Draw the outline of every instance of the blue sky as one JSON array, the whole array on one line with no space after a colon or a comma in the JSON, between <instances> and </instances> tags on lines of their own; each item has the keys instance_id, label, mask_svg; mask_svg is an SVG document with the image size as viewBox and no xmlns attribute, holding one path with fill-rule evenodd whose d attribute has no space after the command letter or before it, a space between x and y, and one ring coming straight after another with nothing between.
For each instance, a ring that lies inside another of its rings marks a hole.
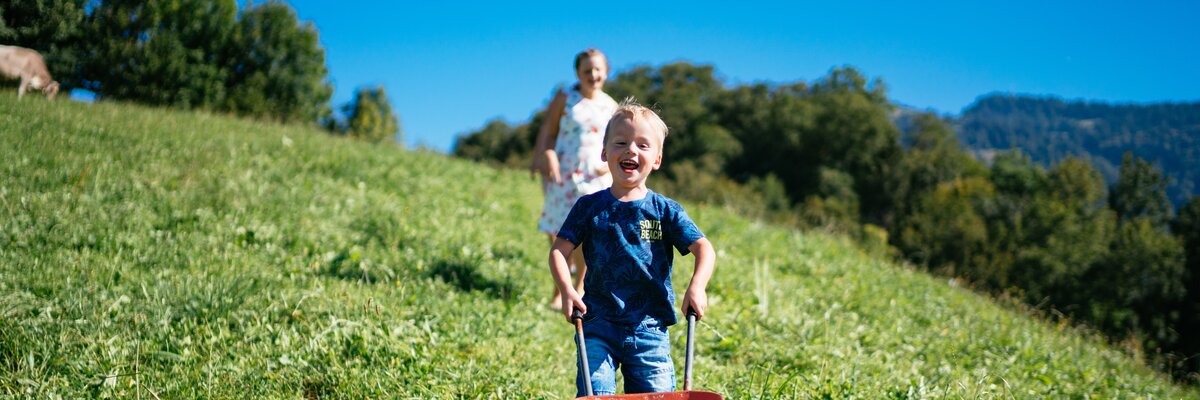
<instances>
[{"instance_id":1,"label":"blue sky","mask_svg":"<svg viewBox=\"0 0 1200 400\"><path fill-rule=\"evenodd\" d=\"M333 102L335 108L347 102L357 87L383 84L401 120L406 145L449 151L456 136L478 129L494 117L520 123L546 104L555 85L573 83L572 56L583 48L596 47L607 53L615 73L640 64L659 65L677 60L713 65L726 84L808 81L824 76L833 66L851 65L886 82L892 101L955 115L981 95L997 91L1118 102L1200 101L1200 1L1126 2L1109 1L1067 2L1023 1L753 3L749 2L563 2L522 4L382 1L339 2L302 0L290 2L302 20L313 22L319 30L335 92Z\"/></svg>"}]
</instances>

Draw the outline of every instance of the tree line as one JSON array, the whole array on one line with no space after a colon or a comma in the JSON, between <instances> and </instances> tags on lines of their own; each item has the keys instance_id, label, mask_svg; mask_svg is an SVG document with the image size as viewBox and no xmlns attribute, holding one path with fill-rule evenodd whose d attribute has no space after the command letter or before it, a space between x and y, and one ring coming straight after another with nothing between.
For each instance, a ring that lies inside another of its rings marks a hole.
<instances>
[{"instance_id":1,"label":"tree line","mask_svg":"<svg viewBox=\"0 0 1200 400\"><path fill-rule=\"evenodd\" d=\"M342 107L347 119L334 118L330 104L333 89L327 78L324 50L320 47L317 29L310 23L301 22L293 9L281 1L248 4L239 10L236 0L41 0L0 4L0 42L41 51L53 76L66 89L86 89L99 99L125 101L184 109L201 109L287 123L321 124L332 133L379 141L391 141L399 132L399 123L382 87L359 88L353 101Z\"/></svg>"},{"instance_id":2,"label":"tree line","mask_svg":"<svg viewBox=\"0 0 1200 400\"><path fill-rule=\"evenodd\" d=\"M682 198L722 205L745 215L794 225L829 229L857 236L865 246L896 255L931 273L961 279L980 291L1021 301L1053 318L1083 323L1115 340L1144 353L1151 364L1194 382L1200 362L1200 276L1200 198L1194 198L1175 214L1166 196L1167 177L1150 163L1127 152L1111 188L1087 159L1066 156L1047 169L1020 151L1001 151L984 164L962 148L951 120L927 112L911 116L904 136L891 118L899 111L887 98L885 84L850 67L840 67L809 83L725 85L710 66L681 63L635 67L619 73L605 88L615 98L633 96L659 110L672 131L665 148L663 171L651 178L652 187ZM513 125L497 119L456 140L454 155L515 168L526 168L542 116L537 112L528 122Z\"/></svg>"},{"instance_id":3,"label":"tree line","mask_svg":"<svg viewBox=\"0 0 1200 400\"><path fill-rule=\"evenodd\" d=\"M1018 148L1027 152L1035 162L1047 166L1058 162L1069 156L1089 158L1109 183L1115 182L1124 152L1131 151L1138 156L1155 162L1169 178L1167 193L1174 206L1181 206L1200 189L1200 103L1112 104L1102 102L1066 101L1055 98L994 94L978 99L954 122L965 146L977 152Z\"/></svg>"}]
</instances>

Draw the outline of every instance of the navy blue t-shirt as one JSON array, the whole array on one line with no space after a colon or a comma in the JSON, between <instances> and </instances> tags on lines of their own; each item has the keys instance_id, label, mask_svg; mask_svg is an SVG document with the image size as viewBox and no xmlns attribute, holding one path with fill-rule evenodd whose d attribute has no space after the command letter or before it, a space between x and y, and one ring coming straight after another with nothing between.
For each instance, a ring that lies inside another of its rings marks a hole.
<instances>
[{"instance_id":1,"label":"navy blue t-shirt","mask_svg":"<svg viewBox=\"0 0 1200 400\"><path fill-rule=\"evenodd\" d=\"M611 322L631 325L638 324L648 315L668 326L676 323L671 276L674 254L670 247L676 248L682 255L687 255L691 244L703 237L702 233L677 202L650 190L643 199L627 202L623 202L614 197L609 188L582 197L573 205L557 236L581 247L588 267L585 278L585 293L583 300L587 307L589 316L601 317Z\"/></svg>"}]
</instances>

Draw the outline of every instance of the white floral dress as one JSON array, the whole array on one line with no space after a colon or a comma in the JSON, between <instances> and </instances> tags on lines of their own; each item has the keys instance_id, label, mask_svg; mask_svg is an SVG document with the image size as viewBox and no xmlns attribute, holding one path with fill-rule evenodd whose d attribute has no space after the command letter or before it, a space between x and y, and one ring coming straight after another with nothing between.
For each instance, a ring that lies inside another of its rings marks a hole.
<instances>
[{"instance_id":1,"label":"white floral dress","mask_svg":"<svg viewBox=\"0 0 1200 400\"><path fill-rule=\"evenodd\" d=\"M545 200L538 226L539 230L551 234L556 234L576 200L580 197L610 187L612 183L611 174L598 175L595 170L605 164L601 159L604 131L608 122L618 105L611 97L602 92L597 92L593 99L586 98L575 89L566 92L567 96L564 112L559 125L559 131L555 148L559 161L561 183L545 182L544 192Z\"/></svg>"}]
</instances>

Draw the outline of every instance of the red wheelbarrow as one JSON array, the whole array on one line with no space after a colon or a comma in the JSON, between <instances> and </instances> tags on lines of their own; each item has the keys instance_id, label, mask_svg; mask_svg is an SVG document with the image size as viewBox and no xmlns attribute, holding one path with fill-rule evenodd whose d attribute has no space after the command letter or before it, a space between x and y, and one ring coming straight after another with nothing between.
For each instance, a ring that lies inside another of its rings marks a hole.
<instances>
[{"instance_id":1,"label":"red wheelbarrow","mask_svg":"<svg viewBox=\"0 0 1200 400\"><path fill-rule=\"evenodd\" d=\"M687 333L684 390L671 392L613 395L593 395L590 373L584 338L582 319L582 314L576 309L572 315L576 328L576 342L578 354L583 370L584 380L587 396L576 399L609 400L724 400L720 394L713 392L691 390L692 381L693 351L694 331L693 327L696 317L695 312L689 312L687 316Z\"/></svg>"}]
</instances>

